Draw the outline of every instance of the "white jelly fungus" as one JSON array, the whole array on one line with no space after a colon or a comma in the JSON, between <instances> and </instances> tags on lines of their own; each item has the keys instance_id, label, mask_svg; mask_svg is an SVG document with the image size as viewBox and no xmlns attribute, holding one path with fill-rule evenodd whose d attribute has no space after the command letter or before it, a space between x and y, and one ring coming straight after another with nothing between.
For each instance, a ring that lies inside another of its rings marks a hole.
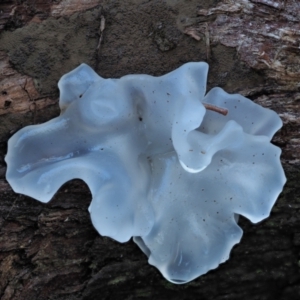
<instances>
[{"instance_id":1,"label":"white jelly fungus","mask_svg":"<svg viewBox=\"0 0 300 300\"><path fill-rule=\"evenodd\" d=\"M214 268L228 259L231 248L241 240L242 230L237 224L237 216L242 215L255 223L267 218L286 180L280 161L280 149L270 143L272 136L283 125L276 112L264 108L239 94L231 95L219 88L214 88L205 95L208 66L205 62L193 62L185 64L174 71L159 77L144 75L130 75L117 79L105 79L99 76L88 66L84 64L62 77L59 82L61 115L43 124L25 127L12 136L8 142L7 165L7 179L15 192L27 195L43 202L48 202L64 182L78 177L88 184L93 198L89 208L93 224L101 235L108 236L120 242L127 242L131 237L149 258L149 263L157 267L166 279L174 283L186 283Z\"/></svg>"}]
</instances>

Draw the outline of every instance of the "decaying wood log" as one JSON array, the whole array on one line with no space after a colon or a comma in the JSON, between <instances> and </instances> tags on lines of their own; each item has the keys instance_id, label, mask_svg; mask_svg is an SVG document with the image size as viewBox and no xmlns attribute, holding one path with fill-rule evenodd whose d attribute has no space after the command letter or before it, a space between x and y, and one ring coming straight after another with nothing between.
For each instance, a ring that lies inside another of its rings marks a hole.
<instances>
[{"instance_id":1,"label":"decaying wood log","mask_svg":"<svg viewBox=\"0 0 300 300\"><path fill-rule=\"evenodd\" d=\"M189 1L101 0L37 0L7 0L0 3L0 147L1 154L0 169L0 294L1 300L36 299L181 299L270 299L287 300L300 299L300 147L300 26L300 1L290 0L193 0ZM216 269L188 284L179 286L167 282L156 269L147 264L147 259L133 243L120 244L108 238L99 236L93 228L87 209L91 199L87 186L77 179L64 185L49 204L41 204L34 200L14 193L5 179L6 166L4 160L8 138L17 130L27 125L43 122L59 115L57 82L61 76L83 62L90 64L104 77L118 77L131 73L164 74L189 61L207 61L210 65L208 87L221 86L228 92L239 92L265 107L269 107L278 112L285 124L272 141L282 149L282 160L288 181L268 220L254 226L243 217L239 222L244 231L242 242L233 249L230 260ZM105 31L98 31L105 17Z\"/></svg>"}]
</instances>

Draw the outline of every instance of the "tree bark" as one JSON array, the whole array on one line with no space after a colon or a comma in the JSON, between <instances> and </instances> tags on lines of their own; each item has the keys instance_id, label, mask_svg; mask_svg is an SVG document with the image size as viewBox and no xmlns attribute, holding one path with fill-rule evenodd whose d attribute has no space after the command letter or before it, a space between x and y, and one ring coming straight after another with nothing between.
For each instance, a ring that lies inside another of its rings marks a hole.
<instances>
[{"instance_id":1,"label":"tree bark","mask_svg":"<svg viewBox=\"0 0 300 300\"><path fill-rule=\"evenodd\" d=\"M300 117L300 60L299 51L300 25L300 2L292 0L193 0L189 1L133 0L39 0L1 1L0 10L0 175L1 208L0 213L0 300L37 299L178 299L300 299L300 171ZM175 285L166 281L156 269L147 263L147 259L133 242L121 244L98 234L92 226L87 209L91 200L88 188L82 181L74 180L64 185L49 204L42 204L31 198L15 194L5 180L7 141L12 134L24 126L45 122L59 114L57 82L62 75L84 62L89 64L103 77L118 77L132 73L162 75L189 61L207 61L210 66L208 89L219 85L228 92L243 94L262 106L275 110L283 120L285 126L274 136L273 143L282 148L282 161L288 181L269 218L255 226L242 217L239 222L244 231L241 243L234 247L229 260L216 269L185 285Z\"/></svg>"}]
</instances>

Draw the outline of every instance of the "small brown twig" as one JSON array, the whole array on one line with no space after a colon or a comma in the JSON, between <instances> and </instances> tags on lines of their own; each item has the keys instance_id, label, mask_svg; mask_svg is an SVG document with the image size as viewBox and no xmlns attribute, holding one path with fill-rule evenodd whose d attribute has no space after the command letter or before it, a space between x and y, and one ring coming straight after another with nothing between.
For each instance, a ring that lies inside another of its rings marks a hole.
<instances>
[{"instance_id":1,"label":"small brown twig","mask_svg":"<svg viewBox=\"0 0 300 300\"><path fill-rule=\"evenodd\" d=\"M99 35L99 39L98 44L96 48L96 58L95 71L99 70L98 69L99 60L100 54L100 49L103 38L103 32L105 28L105 18L101 13L100 20Z\"/></svg>"},{"instance_id":2,"label":"small brown twig","mask_svg":"<svg viewBox=\"0 0 300 300\"><path fill-rule=\"evenodd\" d=\"M189 27L191 28L186 28L184 31L184 33L190 36L196 40L199 41L201 40L201 37L197 34L197 30L194 28Z\"/></svg>"},{"instance_id":3,"label":"small brown twig","mask_svg":"<svg viewBox=\"0 0 300 300\"><path fill-rule=\"evenodd\" d=\"M203 106L208 110L210 110L221 114L225 116L228 114L228 109L223 108L210 104L202 102Z\"/></svg>"},{"instance_id":4,"label":"small brown twig","mask_svg":"<svg viewBox=\"0 0 300 300\"><path fill-rule=\"evenodd\" d=\"M103 39L103 32L105 28L105 19L103 15L101 15L100 18L100 22L99 35L100 35L97 47L97 51L99 52L101 45L101 43Z\"/></svg>"}]
</instances>

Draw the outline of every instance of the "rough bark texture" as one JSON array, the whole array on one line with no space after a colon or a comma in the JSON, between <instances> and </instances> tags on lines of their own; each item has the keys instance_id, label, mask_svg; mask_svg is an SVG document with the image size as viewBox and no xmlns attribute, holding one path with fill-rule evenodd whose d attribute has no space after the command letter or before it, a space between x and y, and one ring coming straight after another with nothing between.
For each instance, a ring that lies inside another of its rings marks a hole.
<instances>
[{"instance_id":1,"label":"rough bark texture","mask_svg":"<svg viewBox=\"0 0 300 300\"><path fill-rule=\"evenodd\" d=\"M75 0L12 0L0 2L0 197L0 296L2 300L17 299L192 299L300 299L300 174L299 170L300 160L300 90L299 86L300 70L299 44L300 40L300 5L298 0L189 0ZM147 264L147 259L133 242L120 244L108 238L99 236L92 226L87 209L91 198L88 188L83 182L75 180L64 185L49 204L41 204L34 200L14 193L6 181L4 157L8 138L17 130L26 125L43 122L59 115L57 82L61 75L69 71L82 62L88 63L104 77L117 77L130 73L144 73L160 75L170 71L188 61L208 61L210 68L208 87L221 86L228 92L238 92L249 97L254 101L279 113L285 124L272 141L283 149L282 158L288 181L269 218L260 224L253 225L244 218L239 222L244 231L242 242L233 249L230 260L216 269L188 284L177 286L167 282L156 269ZM101 15L106 21L99 50Z\"/></svg>"}]
</instances>

